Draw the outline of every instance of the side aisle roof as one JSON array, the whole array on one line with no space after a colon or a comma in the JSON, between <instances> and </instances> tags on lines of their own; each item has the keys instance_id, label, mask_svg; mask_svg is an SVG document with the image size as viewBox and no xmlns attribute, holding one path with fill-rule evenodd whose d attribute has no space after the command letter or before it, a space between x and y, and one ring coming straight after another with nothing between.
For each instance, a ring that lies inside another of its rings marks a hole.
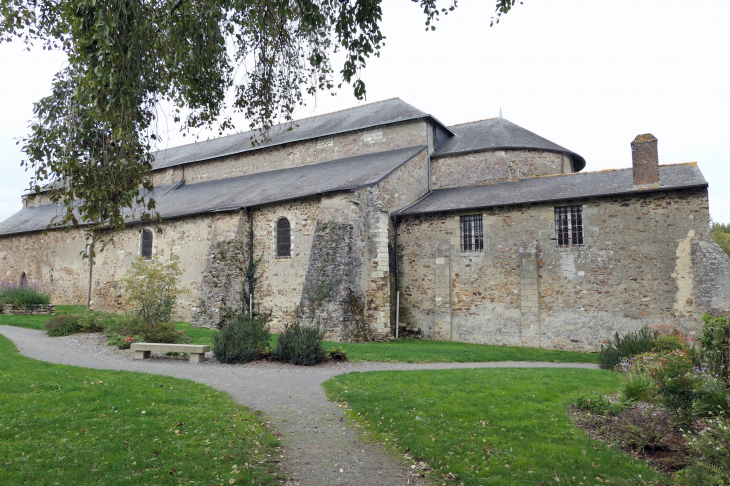
<instances>
[{"instance_id":1,"label":"side aisle roof","mask_svg":"<svg viewBox=\"0 0 730 486\"><path fill-rule=\"evenodd\" d=\"M504 182L487 185L440 189L434 190L415 204L393 213L395 215L414 215L492 207L557 201L584 198L648 193L658 191L709 186L695 163L660 166L660 187L640 190L633 190L633 173L631 169L624 169L527 178L514 182Z\"/></svg>"},{"instance_id":2,"label":"side aisle roof","mask_svg":"<svg viewBox=\"0 0 730 486\"><path fill-rule=\"evenodd\" d=\"M230 211L338 191L355 190L377 184L404 164L426 150L426 146L416 146L385 152L352 157L321 163L185 185L176 188L172 185L156 187L152 193L158 213L166 219L223 211ZM62 204L47 204L35 207L26 207L0 224L0 235L7 235L45 230L53 217L65 213ZM132 216L130 222L139 222L139 213L126 212Z\"/></svg>"}]
</instances>

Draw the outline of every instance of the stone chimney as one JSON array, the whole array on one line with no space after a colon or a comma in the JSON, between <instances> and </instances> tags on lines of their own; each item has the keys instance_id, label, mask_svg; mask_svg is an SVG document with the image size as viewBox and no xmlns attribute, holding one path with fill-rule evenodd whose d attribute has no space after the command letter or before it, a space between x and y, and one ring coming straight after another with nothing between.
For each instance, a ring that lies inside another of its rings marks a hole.
<instances>
[{"instance_id":1,"label":"stone chimney","mask_svg":"<svg viewBox=\"0 0 730 486\"><path fill-rule=\"evenodd\" d=\"M632 152L633 176L633 185L634 189L642 189L659 187L659 174L657 140L652 134L637 135L631 144Z\"/></svg>"}]
</instances>

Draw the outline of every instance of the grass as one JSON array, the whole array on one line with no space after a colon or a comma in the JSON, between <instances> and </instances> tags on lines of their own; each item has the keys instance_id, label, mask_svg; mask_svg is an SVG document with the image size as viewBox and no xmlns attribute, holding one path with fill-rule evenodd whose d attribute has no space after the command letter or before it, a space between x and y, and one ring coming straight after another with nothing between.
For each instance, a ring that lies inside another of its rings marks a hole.
<instances>
[{"instance_id":1,"label":"grass","mask_svg":"<svg viewBox=\"0 0 730 486\"><path fill-rule=\"evenodd\" d=\"M21 356L10 341L0 335L0 484L173 484L194 482L200 484L279 484L269 461L279 444L256 415L243 406L235 403L225 394L191 381L140 373L97 370L45 363Z\"/></svg>"},{"instance_id":2,"label":"grass","mask_svg":"<svg viewBox=\"0 0 730 486\"><path fill-rule=\"evenodd\" d=\"M49 319L49 316L35 315L10 315L0 314L0 325L8 325L39 330L44 330L43 324ZM82 313L86 307L82 305L74 306L70 306L56 305L56 315L70 314L77 313Z\"/></svg>"},{"instance_id":3,"label":"grass","mask_svg":"<svg viewBox=\"0 0 730 486\"><path fill-rule=\"evenodd\" d=\"M429 474L441 484L462 483L466 486L533 484L595 484L640 476L645 480L658 479L660 475L635 459L601 443L593 441L573 425L566 412L566 405L585 393L615 393L619 385L618 375L602 370L549 369L507 369L351 373L330 379L323 385L329 399L348 404L348 414L378 440L392 444L401 452L407 452L417 461L425 461L435 470Z\"/></svg>"},{"instance_id":4,"label":"grass","mask_svg":"<svg viewBox=\"0 0 730 486\"><path fill-rule=\"evenodd\" d=\"M414 339L401 339L396 341L377 343L351 344L326 342L325 346L328 350L336 347L340 347L345 350L352 361L398 361L415 363L436 362L474 362L497 361L535 361L589 363L594 363L596 355L591 353L572 352L520 347L485 345L455 342L437 341Z\"/></svg>"},{"instance_id":5,"label":"grass","mask_svg":"<svg viewBox=\"0 0 730 486\"><path fill-rule=\"evenodd\" d=\"M340 347L346 351L350 360L355 362L364 361L425 363L430 362L475 362L498 361L537 361L583 363L596 363L596 353L587 353L507 346L500 346L414 339L409 338L391 342L352 344L325 341L325 349L328 350ZM7 316L0 314L0 324L12 325L29 328L43 330L43 323L49 318L45 316ZM176 322L177 328L193 338L193 344L205 344L212 345L212 337L216 330L194 327L186 322ZM84 311L85 306L56 306L57 314L79 313ZM276 342L276 334L272 338L272 347Z\"/></svg>"}]
</instances>

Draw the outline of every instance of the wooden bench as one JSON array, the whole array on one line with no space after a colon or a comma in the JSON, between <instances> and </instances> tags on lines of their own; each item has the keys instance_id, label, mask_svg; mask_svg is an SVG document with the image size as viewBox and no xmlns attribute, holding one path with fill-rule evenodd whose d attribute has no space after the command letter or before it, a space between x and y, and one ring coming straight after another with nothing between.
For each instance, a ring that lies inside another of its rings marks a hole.
<instances>
[{"instance_id":1,"label":"wooden bench","mask_svg":"<svg viewBox=\"0 0 730 486\"><path fill-rule=\"evenodd\" d=\"M140 360L149 358L151 352L181 352L189 354L189 359L191 363L200 363L203 359L206 352L210 351L210 345L176 344L146 343L133 343L130 348L134 353L134 360Z\"/></svg>"}]
</instances>

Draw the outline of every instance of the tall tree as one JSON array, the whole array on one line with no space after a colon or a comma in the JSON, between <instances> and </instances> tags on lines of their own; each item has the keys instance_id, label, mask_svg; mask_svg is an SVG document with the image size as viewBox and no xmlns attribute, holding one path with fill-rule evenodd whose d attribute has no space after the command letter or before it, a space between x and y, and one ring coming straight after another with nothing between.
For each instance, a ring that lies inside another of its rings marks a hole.
<instances>
[{"instance_id":1,"label":"tall tree","mask_svg":"<svg viewBox=\"0 0 730 486\"><path fill-rule=\"evenodd\" d=\"M221 117L227 92L234 91L233 108L265 133L275 121L289 121L304 97L349 82L358 100L365 96L365 83L359 76L369 57L378 55L383 44L381 0L0 0L0 42L20 40L29 44L41 43L44 49L58 49L68 54L68 64L54 77L52 94L35 104L31 133L22 141L26 159L22 163L32 173L31 190L38 192L50 183L50 200L65 204L66 211L50 224L58 226L86 224L97 242L104 243L97 231L103 227L118 229L131 217L156 218L154 200L148 196L153 187L149 175L158 134L157 127L159 103L168 102L174 107L175 119L189 129L216 124L220 132L232 128L231 118ZM435 21L456 7L456 0L441 8L435 0L411 0L422 7L427 29L435 30ZM514 6L517 0L496 0L494 23ZM339 51L344 53L344 63L335 76L330 56Z\"/></svg>"}]
</instances>

